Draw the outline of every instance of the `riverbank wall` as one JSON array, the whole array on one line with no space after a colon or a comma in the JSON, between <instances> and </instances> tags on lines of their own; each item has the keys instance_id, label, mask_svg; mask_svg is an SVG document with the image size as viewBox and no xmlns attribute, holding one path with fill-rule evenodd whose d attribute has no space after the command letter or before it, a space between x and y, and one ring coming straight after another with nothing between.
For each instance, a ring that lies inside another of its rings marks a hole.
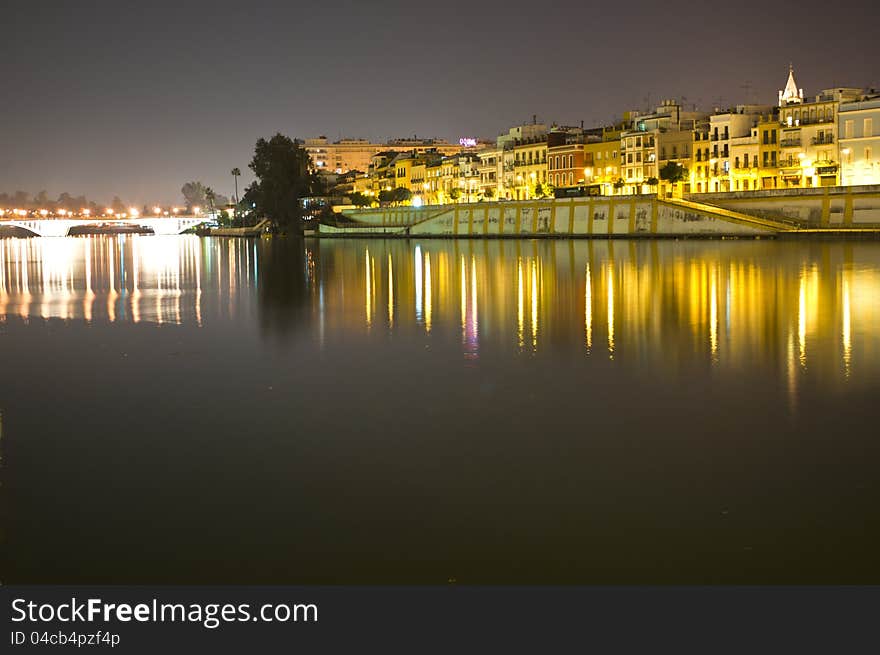
<instances>
[{"instance_id":1,"label":"riverbank wall","mask_svg":"<svg viewBox=\"0 0 880 655\"><path fill-rule=\"evenodd\" d=\"M360 210L344 210L336 222L320 224L318 235L328 237L353 236L408 237L533 238L537 237L578 238L618 238L669 237L674 238L773 237L792 234L863 235L880 235L880 186L758 191L735 193L690 195L683 198L661 198L655 195L641 195L489 202L417 207L389 207Z\"/></svg>"}]
</instances>

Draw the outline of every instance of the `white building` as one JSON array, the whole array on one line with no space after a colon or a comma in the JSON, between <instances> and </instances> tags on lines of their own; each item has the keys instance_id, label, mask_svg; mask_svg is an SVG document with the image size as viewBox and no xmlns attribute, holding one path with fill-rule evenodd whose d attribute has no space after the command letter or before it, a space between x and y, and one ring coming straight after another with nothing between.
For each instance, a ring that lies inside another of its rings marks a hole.
<instances>
[{"instance_id":1,"label":"white building","mask_svg":"<svg viewBox=\"0 0 880 655\"><path fill-rule=\"evenodd\" d=\"M841 184L850 185L880 184L880 95L867 96L864 100L840 104L839 113L839 121L838 126L840 157L842 163Z\"/></svg>"}]
</instances>

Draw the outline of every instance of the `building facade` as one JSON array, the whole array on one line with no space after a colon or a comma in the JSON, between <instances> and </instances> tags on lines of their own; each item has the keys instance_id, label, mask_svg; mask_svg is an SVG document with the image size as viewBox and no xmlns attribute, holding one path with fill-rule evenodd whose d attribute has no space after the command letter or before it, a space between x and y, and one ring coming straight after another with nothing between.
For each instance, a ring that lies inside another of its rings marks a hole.
<instances>
[{"instance_id":1,"label":"building facade","mask_svg":"<svg viewBox=\"0 0 880 655\"><path fill-rule=\"evenodd\" d=\"M840 104L838 119L839 149L842 168L841 173L841 183L848 185L880 184L880 95L866 96L863 100Z\"/></svg>"}]
</instances>

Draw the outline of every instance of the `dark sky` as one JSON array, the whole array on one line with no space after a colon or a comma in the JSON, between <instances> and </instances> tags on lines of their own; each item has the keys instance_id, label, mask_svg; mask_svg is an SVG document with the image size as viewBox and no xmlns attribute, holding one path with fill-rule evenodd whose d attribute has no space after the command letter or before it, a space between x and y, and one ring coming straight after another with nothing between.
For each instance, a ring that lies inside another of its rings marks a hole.
<instances>
[{"instance_id":1,"label":"dark sky","mask_svg":"<svg viewBox=\"0 0 880 655\"><path fill-rule=\"evenodd\" d=\"M807 95L834 85L880 86L879 9L866 0L832 2L649 2L523 1L240 2L51 2L8 0L3 3L0 63L0 190L81 194L105 203L115 194L132 203L180 202L180 186L190 179L200 180L224 194L231 194L230 168L238 166L246 173L256 138L280 131L292 137L357 136L378 139L416 134L457 140L461 136L490 137L537 114L542 121L592 125L612 120L626 109L644 108L664 98L685 98L703 108L745 101L772 103L785 82L789 61L794 63L798 83Z\"/></svg>"}]
</instances>

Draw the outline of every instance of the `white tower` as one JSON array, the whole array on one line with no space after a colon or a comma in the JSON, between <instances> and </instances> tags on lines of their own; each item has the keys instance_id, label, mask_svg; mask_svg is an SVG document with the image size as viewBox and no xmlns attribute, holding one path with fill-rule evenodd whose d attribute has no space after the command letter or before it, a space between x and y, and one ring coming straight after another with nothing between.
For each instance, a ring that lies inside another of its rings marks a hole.
<instances>
[{"instance_id":1,"label":"white tower","mask_svg":"<svg viewBox=\"0 0 880 655\"><path fill-rule=\"evenodd\" d=\"M782 107L787 105L803 103L803 89L798 89L793 74L793 66L790 64L789 74L785 89L778 92L779 98L779 106Z\"/></svg>"}]
</instances>

